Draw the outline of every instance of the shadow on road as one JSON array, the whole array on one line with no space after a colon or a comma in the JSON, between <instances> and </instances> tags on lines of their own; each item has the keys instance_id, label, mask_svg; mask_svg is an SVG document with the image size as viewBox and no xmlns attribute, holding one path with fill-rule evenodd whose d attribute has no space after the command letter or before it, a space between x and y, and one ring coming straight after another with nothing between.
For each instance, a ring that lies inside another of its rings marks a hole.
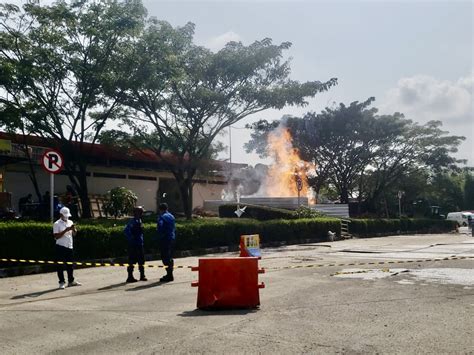
<instances>
[{"instance_id":1,"label":"shadow on road","mask_svg":"<svg viewBox=\"0 0 474 355\"><path fill-rule=\"evenodd\" d=\"M34 297L38 297L42 295L54 292L60 290L57 287L52 289L47 290L24 294L11 297L11 299L21 299Z\"/></svg>"},{"instance_id":2,"label":"shadow on road","mask_svg":"<svg viewBox=\"0 0 474 355\"><path fill-rule=\"evenodd\" d=\"M122 282L120 283L114 284L104 287L98 289L99 291L108 290L109 290L123 286L124 286L128 283L124 282Z\"/></svg>"},{"instance_id":3,"label":"shadow on road","mask_svg":"<svg viewBox=\"0 0 474 355\"><path fill-rule=\"evenodd\" d=\"M246 315L251 313L255 313L260 309L256 308L258 309L226 309L210 310L206 310L196 309L192 311L186 311L179 314L178 315L178 316L183 317L190 317L213 316L236 315Z\"/></svg>"},{"instance_id":4,"label":"shadow on road","mask_svg":"<svg viewBox=\"0 0 474 355\"><path fill-rule=\"evenodd\" d=\"M164 285L165 283L158 281L153 283L141 285L133 288L126 289L126 291L138 291L150 288Z\"/></svg>"}]
</instances>

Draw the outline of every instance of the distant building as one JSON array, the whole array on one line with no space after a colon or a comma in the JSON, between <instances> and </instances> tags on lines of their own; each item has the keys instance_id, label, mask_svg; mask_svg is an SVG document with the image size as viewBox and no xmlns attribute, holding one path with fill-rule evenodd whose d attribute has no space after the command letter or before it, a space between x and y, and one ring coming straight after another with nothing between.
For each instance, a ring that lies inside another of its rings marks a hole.
<instances>
[{"instance_id":1,"label":"distant building","mask_svg":"<svg viewBox=\"0 0 474 355\"><path fill-rule=\"evenodd\" d=\"M170 164L162 161L152 152L136 150L132 151L122 151L105 145L85 143L89 147L87 157L89 163L87 172L89 193L94 204L96 195L103 195L112 188L122 186L132 190L138 197L138 204L143 205L148 210L156 211L158 203L167 202L173 211L179 212L183 211L178 187L170 170ZM12 207L18 211L18 202L20 198L31 192L36 199L34 188L29 176L30 170L25 147L27 147L31 158L41 194L50 189L48 174L40 167L40 161L43 153L54 147L48 141L36 136L25 136L0 132L0 192L6 192L11 193ZM227 172L230 168L229 163L218 161L212 161L213 171L206 176L195 176L193 192L193 208L202 206L204 200L211 200L220 199L223 188L227 185ZM66 186L71 184L66 171L62 171L55 177L55 194L60 195L66 193ZM245 164L232 164L233 169L243 168ZM98 213L97 206L92 205L93 210Z\"/></svg>"}]
</instances>

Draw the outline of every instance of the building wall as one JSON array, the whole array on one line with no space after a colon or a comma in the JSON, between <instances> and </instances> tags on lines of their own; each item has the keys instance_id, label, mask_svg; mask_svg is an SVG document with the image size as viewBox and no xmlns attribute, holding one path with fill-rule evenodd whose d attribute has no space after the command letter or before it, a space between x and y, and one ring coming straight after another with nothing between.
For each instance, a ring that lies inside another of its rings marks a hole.
<instances>
[{"instance_id":1,"label":"building wall","mask_svg":"<svg viewBox=\"0 0 474 355\"><path fill-rule=\"evenodd\" d=\"M157 195L160 178L173 179L172 173L166 172L157 172L132 169L111 168L95 166L91 166L88 170L92 175L88 178L88 184L89 194L104 194L111 189L115 187L125 187L137 194L138 198L137 203L144 206L146 210L156 211L157 207ZM32 183L28 176L28 167L24 164L15 164L4 167L4 191L12 193L13 208L18 211L18 200L29 193L33 194L33 200L37 200ZM221 190L225 186L219 184L203 183L197 183L194 187L193 207L202 206L204 199L220 199ZM40 191L43 196L45 191L50 191L50 180L49 175L41 168L37 166L36 173ZM55 193L60 195L66 193L66 186L71 184L69 178L64 175L55 175ZM126 178L96 176L96 174L113 174L122 175ZM143 177L156 178L154 181L148 180L144 180ZM134 176L142 177L142 179L131 178Z\"/></svg>"},{"instance_id":2,"label":"building wall","mask_svg":"<svg viewBox=\"0 0 474 355\"><path fill-rule=\"evenodd\" d=\"M221 200L222 191L226 185L219 184L203 183L195 183L193 189L193 208L199 207L203 207L204 203L204 200Z\"/></svg>"}]
</instances>

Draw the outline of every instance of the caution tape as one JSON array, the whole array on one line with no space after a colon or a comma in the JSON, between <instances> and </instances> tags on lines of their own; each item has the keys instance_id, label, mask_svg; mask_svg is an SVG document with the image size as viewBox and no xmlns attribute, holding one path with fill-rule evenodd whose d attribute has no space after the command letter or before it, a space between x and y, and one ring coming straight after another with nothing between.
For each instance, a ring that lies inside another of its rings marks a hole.
<instances>
[{"instance_id":1,"label":"caution tape","mask_svg":"<svg viewBox=\"0 0 474 355\"><path fill-rule=\"evenodd\" d=\"M59 261L43 260L25 259L21 259L1 258L0 262L26 263L33 264L38 264L61 265L73 265L77 266L100 267L125 267L132 266L135 264L123 263L109 263L87 262L71 262ZM151 268L163 268L165 269L169 266L161 265L155 265L145 264L144 267ZM174 266L173 268L177 269L184 268L191 268L191 266Z\"/></svg>"},{"instance_id":2,"label":"caution tape","mask_svg":"<svg viewBox=\"0 0 474 355\"><path fill-rule=\"evenodd\" d=\"M379 265L398 264L426 262L434 262L452 260L459 260L474 259L474 256L459 256L455 257L435 258L427 259L405 260L379 261L380 262L363 262L341 263L317 264L296 265L286 266L285 267L265 268L270 270L291 269L315 268L326 267L334 267L357 266L370 266Z\"/></svg>"},{"instance_id":3,"label":"caution tape","mask_svg":"<svg viewBox=\"0 0 474 355\"><path fill-rule=\"evenodd\" d=\"M455 256L451 257L439 258L408 260L394 260L390 261L368 262L336 263L316 264L294 265L279 267L265 267L266 269L271 270L300 269L307 268L339 267L354 266L370 266L396 264L414 263L427 262L435 262L453 260L461 260L474 259L474 256ZM69 262L45 260L23 259L0 258L0 262L24 263L35 264L64 265L86 266L91 267L125 267L132 266L135 264L123 263L110 263L88 262ZM148 268L168 268L164 265L157 265L145 264L144 266ZM194 266L183 266L175 265L173 269L192 269Z\"/></svg>"}]
</instances>

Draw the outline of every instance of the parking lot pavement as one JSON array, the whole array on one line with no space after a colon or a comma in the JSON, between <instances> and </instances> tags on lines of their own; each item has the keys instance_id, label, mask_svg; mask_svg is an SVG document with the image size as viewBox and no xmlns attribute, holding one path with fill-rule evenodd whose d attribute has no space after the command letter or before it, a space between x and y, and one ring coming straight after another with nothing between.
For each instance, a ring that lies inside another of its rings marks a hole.
<instances>
[{"instance_id":1,"label":"parking lot pavement","mask_svg":"<svg viewBox=\"0 0 474 355\"><path fill-rule=\"evenodd\" d=\"M474 271L474 239L466 234L461 234L402 236L365 239L354 239L336 242L287 246L279 248L264 249L260 264L269 270L259 278L267 285L260 292L261 308L253 310L232 310L216 312L196 310L196 290L189 285L198 275L186 269L176 270L176 282L163 285L158 282L162 269L147 269L149 281L125 285L126 270L120 268L106 267L77 270L76 275L83 286L58 290L54 273L0 279L0 354L48 353L106 354L115 353L307 353L474 353ZM197 265L197 258L176 259L177 265ZM401 261L396 264L381 264L389 261ZM444 261L432 261L438 258L452 258Z\"/></svg>"}]
</instances>

